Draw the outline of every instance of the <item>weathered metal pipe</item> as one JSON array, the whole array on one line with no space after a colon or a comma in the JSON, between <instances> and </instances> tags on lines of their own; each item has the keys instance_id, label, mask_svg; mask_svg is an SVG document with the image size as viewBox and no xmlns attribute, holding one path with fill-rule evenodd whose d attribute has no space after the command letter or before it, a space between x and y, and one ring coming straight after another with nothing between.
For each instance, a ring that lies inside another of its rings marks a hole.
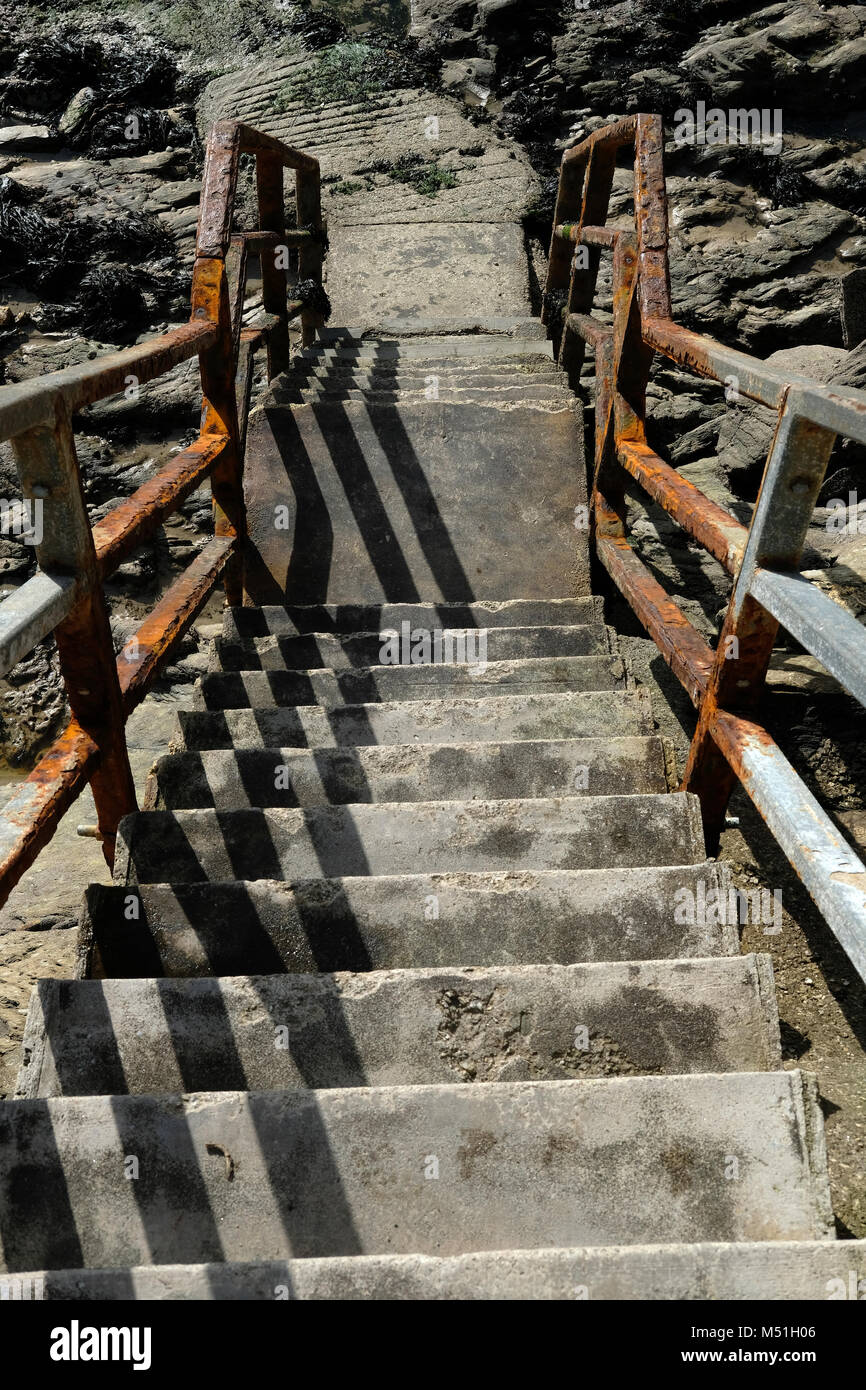
<instances>
[{"instance_id":1,"label":"weathered metal pipe","mask_svg":"<svg viewBox=\"0 0 866 1390\"><path fill-rule=\"evenodd\" d=\"M241 600L240 549L245 533L236 378L243 343L242 392L248 395L252 352L267 343L278 344L292 311L316 318L306 300L287 306L284 274L280 299L267 252L281 244L296 246L306 265L304 278L320 281L325 234L319 204L319 161L237 122L220 122L208 139L200 207L190 322L156 339L38 379L0 389L0 437L13 439L25 498L38 495L46 501L45 535L36 552L42 571L0 609L0 661L14 662L51 631L55 631L74 719L0 815L0 905L53 833L62 814L91 780L100 821L95 831L111 863L118 820L136 807L125 743L123 724L222 575L231 601ZM200 437L91 529L87 521L71 429L71 414L136 384L143 385L196 354L200 361L203 401ZM116 661L101 587L103 579L209 476L213 479L217 534L167 593ZM255 153L263 170L264 227L252 233L233 235L232 226L240 153ZM247 255L260 255L266 288L264 313L255 327L243 329L242 318ZM282 168L297 171L299 229L286 229L282 204Z\"/></svg>"}]
</instances>

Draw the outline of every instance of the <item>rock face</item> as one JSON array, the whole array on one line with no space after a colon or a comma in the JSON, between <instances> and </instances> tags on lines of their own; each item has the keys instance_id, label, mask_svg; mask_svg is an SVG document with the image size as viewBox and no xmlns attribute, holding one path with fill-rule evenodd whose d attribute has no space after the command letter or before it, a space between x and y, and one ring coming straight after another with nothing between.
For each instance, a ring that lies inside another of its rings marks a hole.
<instances>
[{"instance_id":1,"label":"rock face","mask_svg":"<svg viewBox=\"0 0 866 1390\"><path fill-rule=\"evenodd\" d=\"M667 145L674 301L678 319L764 355L777 348L820 341L842 346L837 279L865 258L866 166L863 121L855 113L866 72L866 8L858 6L822 6L815 0L767 7L744 15L732 4L717 6L708 27L706 12L691 0L677 6L634 0L609 6L536 4L527 9L508 3L456 3L452 0L414 0L412 32L441 46L448 80L477 58L485 65L485 85L493 90L486 104L499 127L530 143L537 166L545 173L545 151L581 137L610 119L639 110L663 112L672 135L676 110L694 110L699 99L709 108L764 108L784 136L781 151L773 156L742 145Z\"/></svg>"},{"instance_id":2,"label":"rock face","mask_svg":"<svg viewBox=\"0 0 866 1390\"><path fill-rule=\"evenodd\" d=\"M0 4L0 31L4 31L0 78L0 382L15 383L83 362L188 318L191 264L199 195L200 151L190 104L203 81L185 72L165 46L119 21L51 23L39 6L13 20ZM143 390L136 401L119 397L86 410L77 421L76 445L91 517L97 519L145 481L197 424L198 373L195 361ZM65 698L53 646L49 640L0 683L0 755L14 766L28 766L63 725ZM120 568L107 588L113 612L126 628L150 606L191 545L184 517ZM34 548L4 525L0 542L0 580L17 586L34 570ZM4 499L18 497L17 473L8 443L0 446L0 490ZM187 501L185 516L209 527L209 508L200 496Z\"/></svg>"},{"instance_id":3,"label":"rock face","mask_svg":"<svg viewBox=\"0 0 866 1390\"><path fill-rule=\"evenodd\" d=\"M202 133L217 118L238 117L319 158L322 167L323 205L329 228L328 288L335 323L405 322L424 317L462 318L472 305L485 304L491 314L520 317L530 312L528 272L521 219L538 187L527 156L517 145L469 122L459 101L421 89L405 89L315 104L297 94L314 89L324 62L313 54L283 62L251 67L215 80L204 92L198 108Z\"/></svg>"}]
</instances>

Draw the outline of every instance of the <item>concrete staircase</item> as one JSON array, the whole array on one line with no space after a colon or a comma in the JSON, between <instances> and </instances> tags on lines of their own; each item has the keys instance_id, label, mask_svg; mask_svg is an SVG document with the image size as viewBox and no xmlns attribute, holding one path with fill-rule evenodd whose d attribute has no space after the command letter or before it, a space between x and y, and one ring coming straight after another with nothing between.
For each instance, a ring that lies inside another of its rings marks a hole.
<instances>
[{"instance_id":1,"label":"concrete staircase","mask_svg":"<svg viewBox=\"0 0 866 1390\"><path fill-rule=\"evenodd\" d=\"M275 385L250 420L248 479L255 586L266 599L287 588L290 601L228 611L194 710L181 716L177 742L153 771L145 810L123 823L114 884L87 890L79 980L41 982L30 1005L17 1098L0 1106L0 1268L42 1276L49 1298L827 1298L833 1281L866 1276L865 1243L835 1241L815 1079L782 1067L770 958L738 954L738 930L711 910L730 885L723 865L707 861L696 803L675 790L645 692L634 689L589 587L586 533L573 525L585 496L579 414L534 325L507 332L376 341L330 334ZM383 661L384 634L405 625L422 661ZM435 634L449 633L474 660L436 661ZM290 505L292 547L272 519L282 498Z\"/></svg>"}]
</instances>

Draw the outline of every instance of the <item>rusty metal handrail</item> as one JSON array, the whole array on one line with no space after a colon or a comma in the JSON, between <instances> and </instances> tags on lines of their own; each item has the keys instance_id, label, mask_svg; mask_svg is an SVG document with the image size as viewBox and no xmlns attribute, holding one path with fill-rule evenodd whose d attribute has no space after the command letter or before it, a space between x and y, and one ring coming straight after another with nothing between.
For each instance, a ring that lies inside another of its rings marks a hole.
<instances>
[{"instance_id":1,"label":"rusty metal handrail","mask_svg":"<svg viewBox=\"0 0 866 1390\"><path fill-rule=\"evenodd\" d=\"M659 116L640 114L604 128L563 153L543 310L563 367L579 373L585 343L595 355L595 439L591 532L598 557L695 703L699 715L681 788L698 796L709 850L716 851L731 792L739 778L862 977L866 981L866 869L756 717L776 635L782 625L861 703L866 703L866 630L798 572L807 530L837 434L866 442L866 392L832 390L804 377L790 375L674 323L671 311L662 122ZM748 528L682 477L650 448L646 440L646 391L652 359L656 351L707 378L736 385L739 394L777 410L778 422L751 522ZM632 550L627 539L625 476L630 476L733 576L733 589L718 643L714 651ZM631 229L605 226L617 155L626 145L634 149L634 215ZM613 256L613 326L592 316L601 251ZM579 264L575 247L587 247Z\"/></svg>"},{"instance_id":2,"label":"rusty metal handrail","mask_svg":"<svg viewBox=\"0 0 866 1390\"><path fill-rule=\"evenodd\" d=\"M193 273L190 322L156 339L35 380L0 388L0 440L12 440L24 503L43 506L43 536L36 549L39 572L0 604L0 675L54 631L72 716L66 728L9 801L0 817L0 906L56 828L58 821L89 781L92 785L105 858L113 866L116 831L122 817L137 809L124 724L221 577L230 603L242 600L242 550L246 532L241 469L255 350L266 344L270 378L289 366L289 319L300 315L303 343L311 343L322 320L318 303L289 299L285 260L274 253L291 245L297 249L299 278L321 285L324 241L318 161L236 121L214 125L207 143ZM93 527L89 524L74 443L73 415L86 406L152 380L190 357L198 356L202 387L201 432L192 444ZM213 494L214 536L168 590L116 659L102 583L209 476ZM259 229L232 235L241 154L255 155ZM244 329L242 319L248 254L260 258L264 310L261 323ZM295 170L297 229L286 230L283 179L284 168Z\"/></svg>"}]
</instances>

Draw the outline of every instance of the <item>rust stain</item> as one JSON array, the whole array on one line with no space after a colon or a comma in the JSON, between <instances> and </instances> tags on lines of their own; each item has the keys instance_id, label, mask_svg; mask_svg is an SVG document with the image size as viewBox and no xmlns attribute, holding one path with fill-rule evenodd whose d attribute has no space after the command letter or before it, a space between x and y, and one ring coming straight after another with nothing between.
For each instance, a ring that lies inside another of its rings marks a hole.
<instances>
[{"instance_id":1,"label":"rust stain","mask_svg":"<svg viewBox=\"0 0 866 1390\"><path fill-rule=\"evenodd\" d=\"M106 577L173 512L206 478L228 444L228 436L217 434L199 438L92 528L102 578Z\"/></svg>"},{"instance_id":2,"label":"rust stain","mask_svg":"<svg viewBox=\"0 0 866 1390\"><path fill-rule=\"evenodd\" d=\"M714 502L660 458L641 440L623 440L618 449L618 457L623 466L665 510L733 575L738 567L748 536L748 529L729 512Z\"/></svg>"}]
</instances>

